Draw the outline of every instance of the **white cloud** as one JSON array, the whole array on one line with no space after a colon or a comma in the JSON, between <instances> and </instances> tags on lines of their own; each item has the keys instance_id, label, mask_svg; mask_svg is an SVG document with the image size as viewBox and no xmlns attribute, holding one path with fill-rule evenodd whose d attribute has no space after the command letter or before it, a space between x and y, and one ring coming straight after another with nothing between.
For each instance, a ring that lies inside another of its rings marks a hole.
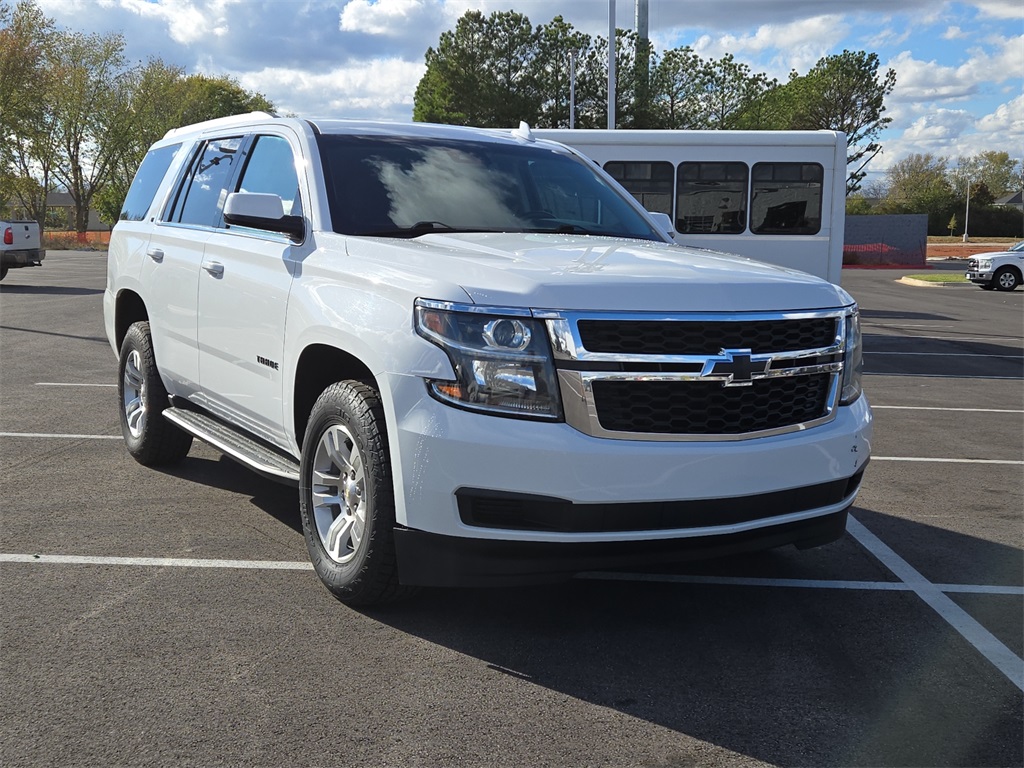
<instances>
[{"instance_id":1,"label":"white cloud","mask_svg":"<svg viewBox=\"0 0 1024 768\"><path fill-rule=\"evenodd\" d=\"M908 40L912 33L912 28L908 25L901 30L897 30L891 27L887 27L871 37L868 38L866 42L868 48L872 50L885 47L901 45Z\"/></svg>"},{"instance_id":2,"label":"white cloud","mask_svg":"<svg viewBox=\"0 0 1024 768\"><path fill-rule=\"evenodd\" d=\"M427 15L436 17L436 13L432 13L426 0L368 0L351 0L342 10L340 17L340 30L351 32L360 32L372 35L391 35L410 23Z\"/></svg>"},{"instance_id":3,"label":"white cloud","mask_svg":"<svg viewBox=\"0 0 1024 768\"><path fill-rule=\"evenodd\" d=\"M295 112L307 116L329 116L410 120L415 87L425 70L424 65L395 59L374 59L324 72L316 72L287 68L268 68L243 74L239 79L243 87L264 93L281 112Z\"/></svg>"},{"instance_id":4,"label":"white cloud","mask_svg":"<svg viewBox=\"0 0 1024 768\"><path fill-rule=\"evenodd\" d=\"M1013 19L1020 20L1024 19L1019 0L974 0L974 4L978 9L982 15L999 19Z\"/></svg>"},{"instance_id":5,"label":"white cloud","mask_svg":"<svg viewBox=\"0 0 1024 768\"><path fill-rule=\"evenodd\" d=\"M965 34L959 26L951 26L943 33L942 38L946 40L953 40L965 38Z\"/></svg>"}]
</instances>

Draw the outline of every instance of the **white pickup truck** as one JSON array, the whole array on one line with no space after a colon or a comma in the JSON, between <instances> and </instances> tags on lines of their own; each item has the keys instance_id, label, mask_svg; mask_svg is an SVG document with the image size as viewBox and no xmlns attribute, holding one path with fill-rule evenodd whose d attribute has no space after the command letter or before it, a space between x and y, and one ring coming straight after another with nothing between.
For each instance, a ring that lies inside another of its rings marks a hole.
<instances>
[{"instance_id":1,"label":"white pickup truck","mask_svg":"<svg viewBox=\"0 0 1024 768\"><path fill-rule=\"evenodd\" d=\"M41 262L45 257L45 251L41 247L40 229L37 221L6 221L0 220L0 280L7 276L9 269L33 266L41 266Z\"/></svg>"},{"instance_id":2,"label":"white pickup truck","mask_svg":"<svg viewBox=\"0 0 1024 768\"><path fill-rule=\"evenodd\" d=\"M494 585L539 582L597 569L633 568L787 545L814 547L842 536L870 454L873 419L861 386L861 341L857 304L841 287L805 273L672 243L666 218L652 217L610 177L569 147L536 139L526 127L505 133L447 126L288 118L254 113L173 130L151 148L135 177L110 243L104 307L107 336L117 356L122 431L129 454L145 465L179 462L196 436L266 476L297 485L306 545L319 578L340 600L361 605L395 598L418 586Z\"/></svg>"},{"instance_id":3,"label":"white pickup truck","mask_svg":"<svg viewBox=\"0 0 1024 768\"><path fill-rule=\"evenodd\" d=\"M980 253L973 256L968 260L968 270L965 275L966 279L986 290L1012 291L1021 284L1024 273L1024 240L1010 247L1005 251Z\"/></svg>"}]
</instances>

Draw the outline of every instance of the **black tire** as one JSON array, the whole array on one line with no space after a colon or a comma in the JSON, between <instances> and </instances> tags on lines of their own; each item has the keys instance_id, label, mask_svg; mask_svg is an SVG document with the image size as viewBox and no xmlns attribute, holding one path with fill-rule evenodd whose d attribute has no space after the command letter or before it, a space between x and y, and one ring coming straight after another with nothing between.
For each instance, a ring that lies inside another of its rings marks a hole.
<instances>
[{"instance_id":1,"label":"black tire","mask_svg":"<svg viewBox=\"0 0 1024 768\"><path fill-rule=\"evenodd\" d=\"M320 395L311 412L303 442L300 475L300 511L304 535L312 564L321 581L342 602L354 606L384 603L407 596L417 590L399 585L394 539L395 506L384 414L379 395L372 387L352 380L332 384Z\"/></svg>"},{"instance_id":2,"label":"black tire","mask_svg":"<svg viewBox=\"0 0 1024 768\"><path fill-rule=\"evenodd\" d=\"M990 291L995 290L996 287L995 284L990 282L990 283L979 284L979 287L983 290Z\"/></svg>"},{"instance_id":3,"label":"black tire","mask_svg":"<svg viewBox=\"0 0 1024 768\"><path fill-rule=\"evenodd\" d=\"M0 267L0 281L2 281L6 276L10 268L6 267Z\"/></svg>"},{"instance_id":4,"label":"black tire","mask_svg":"<svg viewBox=\"0 0 1024 768\"><path fill-rule=\"evenodd\" d=\"M998 291L1014 291L1021 281L1021 275L1011 267L1002 267L993 276L992 283Z\"/></svg>"},{"instance_id":5,"label":"black tire","mask_svg":"<svg viewBox=\"0 0 1024 768\"><path fill-rule=\"evenodd\" d=\"M168 406L168 395L160 378L154 355L148 322L137 322L130 326L121 345L119 360L118 377L119 412L123 437L129 453L138 462L147 466L171 465L179 462L188 454L193 437L163 418L162 413Z\"/></svg>"}]
</instances>

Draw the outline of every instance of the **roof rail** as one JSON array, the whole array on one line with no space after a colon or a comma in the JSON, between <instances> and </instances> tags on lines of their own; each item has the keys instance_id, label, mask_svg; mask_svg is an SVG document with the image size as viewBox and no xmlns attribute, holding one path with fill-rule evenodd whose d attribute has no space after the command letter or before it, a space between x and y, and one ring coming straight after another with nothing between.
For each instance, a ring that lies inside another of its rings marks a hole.
<instances>
[{"instance_id":1,"label":"roof rail","mask_svg":"<svg viewBox=\"0 0 1024 768\"><path fill-rule=\"evenodd\" d=\"M254 111L249 113L233 115L209 120L168 130L163 138L168 138L179 134L199 132L204 130L225 127L242 124L256 120L279 118L276 113L264 111Z\"/></svg>"}]
</instances>

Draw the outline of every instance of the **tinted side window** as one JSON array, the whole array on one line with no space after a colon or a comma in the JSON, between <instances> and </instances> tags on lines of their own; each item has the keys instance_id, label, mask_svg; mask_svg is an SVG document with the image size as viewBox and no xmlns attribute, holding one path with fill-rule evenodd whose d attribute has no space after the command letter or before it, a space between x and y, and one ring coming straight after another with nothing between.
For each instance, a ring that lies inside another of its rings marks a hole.
<instances>
[{"instance_id":1,"label":"tinted side window","mask_svg":"<svg viewBox=\"0 0 1024 768\"><path fill-rule=\"evenodd\" d=\"M121 220L142 221L149 209L158 188L165 174L181 145L180 143L151 150L146 155L136 173L123 204L119 217Z\"/></svg>"},{"instance_id":2,"label":"tinted side window","mask_svg":"<svg viewBox=\"0 0 1024 768\"><path fill-rule=\"evenodd\" d=\"M302 215L302 208L293 152L287 140L278 136L264 135L257 138L246 165L237 191L259 193L270 193L280 196L284 204L284 215Z\"/></svg>"},{"instance_id":3,"label":"tinted side window","mask_svg":"<svg viewBox=\"0 0 1024 768\"><path fill-rule=\"evenodd\" d=\"M605 164L604 169L640 202L645 210L672 215L672 202L674 171L672 164L668 162L627 162L613 161Z\"/></svg>"},{"instance_id":4,"label":"tinted side window","mask_svg":"<svg viewBox=\"0 0 1024 768\"><path fill-rule=\"evenodd\" d=\"M679 233L698 233L731 234L742 233L746 226L748 171L746 164L741 162L689 162L678 165L676 228Z\"/></svg>"},{"instance_id":5,"label":"tinted side window","mask_svg":"<svg viewBox=\"0 0 1024 768\"><path fill-rule=\"evenodd\" d=\"M223 206L229 184L238 161L243 138L236 137L207 142L197 155L180 191L169 221L209 226L216 225Z\"/></svg>"},{"instance_id":6,"label":"tinted side window","mask_svg":"<svg viewBox=\"0 0 1024 768\"><path fill-rule=\"evenodd\" d=\"M820 231L821 224L823 169L820 164L800 163L758 163L753 166L751 228L755 234L815 234Z\"/></svg>"}]
</instances>

